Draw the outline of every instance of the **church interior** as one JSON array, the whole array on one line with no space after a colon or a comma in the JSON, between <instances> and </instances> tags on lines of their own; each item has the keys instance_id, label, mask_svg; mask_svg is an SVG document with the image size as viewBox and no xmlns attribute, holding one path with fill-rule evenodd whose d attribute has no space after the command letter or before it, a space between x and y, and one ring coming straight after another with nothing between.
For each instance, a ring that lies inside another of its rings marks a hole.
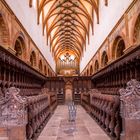
<instances>
[{"instance_id":1,"label":"church interior","mask_svg":"<svg viewBox=\"0 0 140 140\"><path fill-rule=\"evenodd\" d=\"M0 0L0 140L140 140L140 0Z\"/></svg>"}]
</instances>

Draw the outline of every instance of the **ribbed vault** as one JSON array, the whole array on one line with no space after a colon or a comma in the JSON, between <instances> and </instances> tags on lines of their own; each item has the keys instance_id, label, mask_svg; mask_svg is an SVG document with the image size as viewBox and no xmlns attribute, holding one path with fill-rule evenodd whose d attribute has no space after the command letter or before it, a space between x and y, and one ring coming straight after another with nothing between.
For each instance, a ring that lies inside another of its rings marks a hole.
<instances>
[{"instance_id":1,"label":"ribbed vault","mask_svg":"<svg viewBox=\"0 0 140 140\"><path fill-rule=\"evenodd\" d=\"M97 21L99 24L99 0L37 0L38 23L41 21L43 25L43 34L46 33L47 37L47 44L49 41L50 45L50 50L52 51L54 58L55 56L55 61L62 53L63 52L73 52L73 53L76 57L80 59L86 46L86 37L87 37L89 41L89 33L90 25L93 33L93 28L94 12L96 15ZM30 0L30 6L32 6L32 0ZM105 4L107 4L107 0L105 0Z\"/></svg>"}]
</instances>

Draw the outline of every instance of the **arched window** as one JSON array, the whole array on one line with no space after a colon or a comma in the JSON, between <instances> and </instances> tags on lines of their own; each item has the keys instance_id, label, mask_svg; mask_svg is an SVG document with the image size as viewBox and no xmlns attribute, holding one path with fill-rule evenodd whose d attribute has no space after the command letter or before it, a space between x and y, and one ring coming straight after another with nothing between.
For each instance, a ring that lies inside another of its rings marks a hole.
<instances>
[{"instance_id":1,"label":"arched window","mask_svg":"<svg viewBox=\"0 0 140 140\"><path fill-rule=\"evenodd\" d=\"M90 75L94 74L93 73L93 68L91 64L90 69Z\"/></svg>"},{"instance_id":2,"label":"arched window","mask_svg":"<svg viewBox=\"0 0 140 140\"><path fill-rule=\"evenodd\" d=\"M43 67L42 66L42 60L40 60L39 63L39 69L41 72Z\"/></svg>"},{"instance_id":3,"label":"arched window","mask_svg":"<svg viewBox=\"0 0 140 140\"><path fill-rule=\"evenodd\" d=\"M108 61L108 57L106 52L105 50L102 54L102 56L101 63L103 67L107 65Z\"/></svg>"},{"instance_id":4,"label":"arched window","mask_svg":"<svg viewBox=\"0 0 140 140\"><path fill-rule=\"evenodd\" d=\"M8 46L9 42L9 34L8 27L5 22L3 17L1 13L0 16L0 45L4 47L7 46Z\"/></svg>"},{"instance_id":5,"label":"arched window","mask_svg":"<svg viewBox=\"0 0 140 140\"><path fill-rule=\"evenodd\" d=\"M139 44L140 42L140 13L136 21L134 31L134 43Z\"/></svg>"},{"instance_id":6,"label":"arched window","mask_svg":"<svg viewBox=\"0 0 140 140\"><path fill-rule=\"evenodd\" d=\"M33 50L30 56L30 60L31 66L36 66L36 55L34 51Z\"/></svg>"},{"instance_id":7,"label":"arched window","mask_svg":"<svg viewBox=\"0 0 140 140\"><path fill-rule=\"evenodd\" d=\"M99 64L97 59L95 62L95 71L96 73L99 69Z\"/></svg>"},{"instance_id":8,"label":"arched window","mask_svg":"<svg viewBox=\"0 0 140 140\"><path fill-rule=\"evenodd\" d=\"M112 55L113 59L115 59L122 56L124 53L125 47L125 43L122 37L119 36L115 39L112 50Z\"/></svg>"},{"instance_id":9,"label":"arched window","mask_svg":"<svg viewBox=\"0 0 140 140\"><path fill-rule=\"evenodd\" d=\"M15 54L16 56L21 58L25 57L25 51L26 53L25 48L25 43L22 37L20 36L19 36L16 41L15 44L14 49L16 53Z\"/></svg>"}]
</instances>

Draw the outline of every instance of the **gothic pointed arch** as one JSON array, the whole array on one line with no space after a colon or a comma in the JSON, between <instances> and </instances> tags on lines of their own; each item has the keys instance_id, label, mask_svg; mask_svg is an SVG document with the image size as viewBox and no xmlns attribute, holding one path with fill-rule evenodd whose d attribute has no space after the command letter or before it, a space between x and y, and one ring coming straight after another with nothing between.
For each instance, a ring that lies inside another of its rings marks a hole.
<instances>
[{"instance_id":1,"label":"gothic pointed arch","mask_svg":"<svg viewBox=\"0 0 140 140\"><path fill-rule=\"evenodd\" d=\"M41 59L40 58L39 65L39 69L42 73L43 68L43 64Z\"/></svg>"},{"instance_id":2,"label":"gothic pointed arch","mask_svg":"<svg viewBox=\"0 0 140 140\"><path fill-rule=\"evenodd\" d=\"M50 76L50 71L48 67L48 76Z\"/></svg>"},{"instance_id":3,"label":"gothic pointed arch","mask_svg":"<svg viewBox=\"0 0 140 140\"><path fill-rule=\"evenodd\" d=\"M91 64L90 69L90 75L94 74L93 73L93 68Z\"/></svg>"},{"instance_id":4,"label":"gothic pointed arch","mask_svg":"<svg viewBox=\"0 0 140 140\"><path fill-rule=\"evenodd\" d=\"M87 68L87 76L89 76L89 70Z\"/></svg>"},{"instance_id":5,"label":"gothic pointed arch","mask_svg":"<svg viewBox=\"0 0 140 140\"><path fill-rule=\"evenodd\" d=\"M44 67L44 74L47 75L47 68L45 64Z\"/></svg>"},{"instance_id":6,"label":"gothic pointed arch","mask_svg":"<svg viewBox=\"0 0 140 140\"><path fill-rule=\"evenodd\" d=\"M99 64L98 60L96 60L94 65L94 69L96 73L99 69Z\"/></svg>"},{"instance_id":7,"label":"gothic pointed arch","mask_svg":"<svg viewBox=\"0 0 140 140\"><path fill-rule=\"evenodd\" d=\"M112 58L115 59L119 58L120 57L124 54L124 51L126 47L125 46L125 42L121 36L117 36L113 44L112 51Z\"/></svg>"},{"instance_id":8,"label":"gothic pointed arch","mask_svg":"<svg viewBox=\"0 0 140 140\"><path fill-rule=\"evenodd\" d=\"M36 66L36 54L33 50L30 55L30 62L31 66L34 66L32 67Z\"/></svg>"},{"instance_id":9,"label":"gothic pointed arch","mask_svg":"<svg viewBox=\"0 0 140 140\"><path fill-rule=\"evenodd\" d=\"M14 47L15 53L16 56L22 59L25 58L26 58L26 48L25 41L24 37L22 33L21 32L15 41Z\"/></svg>"},{"instance_id":10,"label":"gothic pointed arch","mask_svg":"<svg viewBox=\"0 0 140 140\"><path fill-rule=\"evenodd\" d=\"M108 56L105 50L102 54L101 61L101 66L103 67L107 65L108 61Z\"/></svg>"}]
</instances>

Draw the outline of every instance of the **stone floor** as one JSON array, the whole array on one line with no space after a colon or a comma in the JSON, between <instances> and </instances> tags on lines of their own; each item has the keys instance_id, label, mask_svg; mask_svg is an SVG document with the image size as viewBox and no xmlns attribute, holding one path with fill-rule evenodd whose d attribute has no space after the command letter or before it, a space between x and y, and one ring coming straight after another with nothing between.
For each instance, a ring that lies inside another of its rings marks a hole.
<instances>
[{"instance_id":1,"label":"stone floor","mask_svg":"<svg viewBox=\"0 0 140 140\"><path fill-rule=\"evenodd\" d=\"M38 139L39 140L110 140L110 139L105 133L96 123L86 112L81 106L77 106L77 113L76 122L69 122L68 119L68 110L67 106L63 105L59 106L58 106L53 115L44 129Z\"/></svg>"}]
</instances>

